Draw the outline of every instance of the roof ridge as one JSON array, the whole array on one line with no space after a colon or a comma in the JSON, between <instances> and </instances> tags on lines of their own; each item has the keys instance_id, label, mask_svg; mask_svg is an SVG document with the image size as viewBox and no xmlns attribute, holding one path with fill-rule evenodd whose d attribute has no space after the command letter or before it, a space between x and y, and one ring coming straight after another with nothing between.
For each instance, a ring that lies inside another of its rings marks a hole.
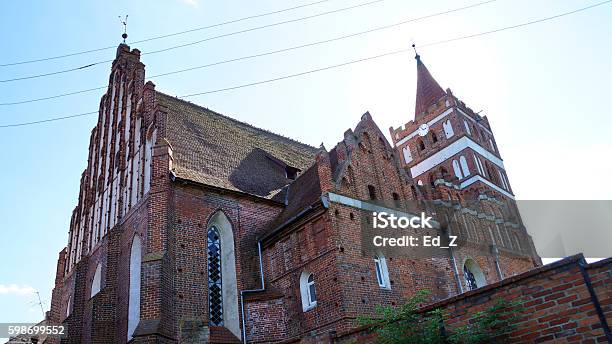
<instances>
[{"instance_id":1,"label":"roof ridge","mask_svg":"<svg viewBox=\"0 0 612 344\"><path fill-rule=\"evenodd\" d=\"M319 148L310 145L289 137L276 133L267 129L260 128L246 122L238 120L229 116L222 114L210 109L195 103L181 99L178 97L174 96L155 90L156 94L159 94L163 96L167 97L198 109L201 109L234 122L241 125L260 131L266 133L271 134L282 139L296 143L310 149L317 151Z\"/></svg>"}]
</instances>

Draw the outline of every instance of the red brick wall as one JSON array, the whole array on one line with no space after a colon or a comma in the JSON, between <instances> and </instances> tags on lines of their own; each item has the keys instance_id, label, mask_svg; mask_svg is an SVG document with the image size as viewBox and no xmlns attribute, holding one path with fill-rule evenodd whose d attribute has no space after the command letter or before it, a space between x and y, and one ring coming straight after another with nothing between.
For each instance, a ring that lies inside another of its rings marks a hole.
<instances>
[{"instance_id":1,"label":"red brick wall","mask_svg":"<svg viewBox=\"0 0 612 344\"><path fill-rule=\"evenodd\" d=\"M281 298L269 300L261 302L247 302L246 306L245 315L249 319L249 323L247 335L250 343L266 342L273 338L279 339L286 338L289 332L286 322L281 320L288 318L285 306L285 301Z\"/></svg>"},{"instance_id":2,"label":"red brick wall","mask_svg":"<svg viewBox=\"0 0 612 344\"><path fill-rule=\"evenodd\" d=\"M222 211L229 219L233 228L238 292L244 289L255 289L260 287L259 263L256 238L281 211L281 207L268 201L258 201L251 197L228 193L220 193L202 187L178 184L173 190L171 213L172 221L169 247L172 270L169 275L173 282L172 298L173 306L173 331L180 339L179 326L183 321L197 321L208 325L207 262L207 225L211 217L218 211ZM239 300L225 300L224 302L239 302Z\"/></svg>"},{"instance_id":3,"label":"red brick wall","mask_svg":"<svg viewBox=\"0 0 612 344\"><path fill-rule=\"evenodd\" d=\"M467 293L462 294L425 307L423 311L439 308L443 309L446 315L445 325L448 329L467 324L476 312L490 307L495 299L505 299L509 301L520 301L523 305L524 310L520 315L516 324L516 329L506 337L506 341L512 343L535 343L544 342L567 343L593 343L605 341L604 333L579 265L583 258L579 255L570 257L550 265L544 266ZM586 266L586 270L591 279L601 305L609 321L612 310L610 295L612 279L612 258L607 260ZM359 343L374 343L375 335L362 328L340 334L334 338L332 342L353 341Z\"/></svg>"}]
</instances>

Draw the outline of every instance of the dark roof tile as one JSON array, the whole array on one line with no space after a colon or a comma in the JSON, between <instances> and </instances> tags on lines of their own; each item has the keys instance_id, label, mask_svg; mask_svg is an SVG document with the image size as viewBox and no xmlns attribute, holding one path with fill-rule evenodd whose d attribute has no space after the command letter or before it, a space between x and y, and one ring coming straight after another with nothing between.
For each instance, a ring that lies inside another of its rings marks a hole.
<instances>
[{"instance_id":1,"label":"dark roof tile","mask_svg":"<svg viewBox=\"0 0 612 344\"><path fill-rule=\"evenodd\" d=\"M285 170L275 159L282 161L289 166L304 170L313 163L317 149L293 140L236 120L199 106L156 91L156 101L167 110L167 138L173 148L173 170L177 177L216 187L242 192L270 199L282 190L291 181L286 178Z\"/></svg>"}]
</instances>

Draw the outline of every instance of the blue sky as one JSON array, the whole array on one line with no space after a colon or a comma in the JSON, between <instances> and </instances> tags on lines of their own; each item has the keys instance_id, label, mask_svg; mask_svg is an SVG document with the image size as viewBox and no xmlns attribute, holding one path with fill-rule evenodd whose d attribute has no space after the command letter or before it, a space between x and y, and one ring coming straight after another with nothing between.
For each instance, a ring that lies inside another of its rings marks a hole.
<instances>
[{"instance_id":1,"label":"blue sky","mask_svg":"<svg viewBox=\"0 0 612 344\"><path fill-rule=\"evenodd\" d=\"M518 199L610 199L612 195L612 161L611 114L607 103L612 70L609 62L612 55L612 4L608 4L553 21L506 32L419 49L423 60L436 79L475 110L482 110L489 118L508 171L509 178ZM95 123L95 115L52 123L0 130L0 262L0 322L37 321L42 318L32 290L39 290L48 308L58 252L66 244L69 219L77 200L80 174L86 165L89 134ZM347 129L355 125L364 111L369 111L384 132L408 122L413 116L416 81L413 54L406 53L279 82L188 99L217 111L318 147L321 142L331 149ZM128 42L303 4L308 1L240 1L168 0L152 6L151 1L130 1L66 1L6 1L0 6L0 30L5 33L0 41L0 64L119 44L122 30L117 17L129 13ZM501 0L478 7L316 47L154 79L158 90L175 96L233 86L317 68L409 47L413 41L420 45L554 15L597 2L572 0ZM181 49L142 57L148 76L227 59L327 39L479 2L442 0L428 1L387 0L361 8L216 40ZM0 84L0 103L47 96L106 85L111 64L102 64L78 72ZM0 107L0 125L97 110L102 90L43 102ZM315 6L133 46L145 52L278 21L296 18L357 4L358 0L332 0ZM114 49L57 60L0 68L0 80L75 67L114 58Z\"/></svg>"}]
</instances>

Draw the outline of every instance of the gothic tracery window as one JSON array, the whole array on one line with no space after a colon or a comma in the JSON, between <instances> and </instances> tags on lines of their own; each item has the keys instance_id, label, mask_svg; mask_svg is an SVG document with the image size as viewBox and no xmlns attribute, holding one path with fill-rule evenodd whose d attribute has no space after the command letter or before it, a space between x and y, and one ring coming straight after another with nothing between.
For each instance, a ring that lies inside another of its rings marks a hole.
<instances>
[{"instance_id":1,"label":"gothic tracery window","mask_svg":"<svg viewBox=\"0 0 612 344\"><path fill-rule=\"evenodd\" d=\"M221 250L219 233L216 227L213 226L209 228L207 238L208 264L208 285L209 307L209 312L210 324L214 326L223 326L223 308L222 281L221 258Z\"/></svg>"},{"instance_id":2,"label":"gothic tracery window","mask_svg":"<svg viewBox=\"0 0 612 344\"><path fill-rule=\"evenodd\" d=\"M464 275L466 284L470 290L473 290L478 288L476 280L474 275L469 269L466 264L465 266L464 264Z\"/></svg>"},{"instance_id":3,"label":"gothic tracery window","mask_svg":"<svg viewBox=\"0 0 612 344\"><path fill-rule=\"evenodd\" d=\"M463 268L464 276L465 283L468 289L469 290L473 290L485 286L487 283L486 278L484 274L478 264L472 259L467 259L464 264Z\"/></svg>"}]
</instances>

